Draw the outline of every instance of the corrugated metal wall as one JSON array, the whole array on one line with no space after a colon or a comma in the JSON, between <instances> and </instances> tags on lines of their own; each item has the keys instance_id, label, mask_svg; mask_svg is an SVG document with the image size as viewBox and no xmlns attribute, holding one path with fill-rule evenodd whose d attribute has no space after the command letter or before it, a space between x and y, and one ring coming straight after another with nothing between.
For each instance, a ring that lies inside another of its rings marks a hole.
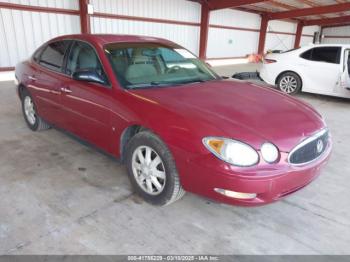
<instances>
[{"instance_id":1,"label":"corrugated metal wall","mask_svg":"<svg viewBox=\"0 0 350 262\"><path fill-rule=\"evenodd\" d=\"M322 38L322 43L329 43L346 44L350 44L350 25L346 26L334 27L324 28L322 33L324 36L323 40Z\"/></svg>"},{"instance_id":2,"label":"corrugated metal wall","mask_svg":"<svg viewBox=\"0 0 350 262\"><path fill-rule=\"evenodd\" d=\"M200 22L200 5L197 3L185 0L90 0L90 2L94 7L94 12L98 12L132 16L165 19L177 21Z\"/></svg>"},{"instance_id":3,"label":"corrugated metal wall","mask_svg":"<svg viewBox=\"0 0 350 262\"><path fill-rule=\"evenodd\" d=\"M182 45L198 55L199 49L199 39L201 8L200 4L195 2L183 0L91 0L95 14L91 19L92 33L136 34L166 38ZM0 67L12 67L18 62L28 57L42 43L55 36L80 32L80 21L78 15L74 15L14 10L4 8L0 8ZM211 11L207 54L207 58L217 58L240 57L257 52L260 24L261 19L259 15L230 9ZM264 50L273 49L280 49L285 50L294 47L296 23L277 21L270 21ZM9 3L45 7L78 10L79 4L78 0L1 0ZM319 29L316 27L305 27L303 34L311 34ZM302 46L312 41L312 37L302 37L301 42ZM103 14L117 15L117 17L103 17ZM161 19L175 22L173 23L162 23Z\"/></svg>"},{"instance_id":4,"label":"corrugated metal wall","mask_svg":"<svg viewBox=\"0 0 350 262\"><path fill-rule=\"evenodd\" d=\"M266 39L265 50L288 50L294 48L295 35L297 28L297 23L275 20L271 20L268 25L268 31ZM307 26L309 27L304 27L302 33L304 36L301 37L300 45L303 46L313 42L313 36L314 32L320 31L318 26Z\"/></svg>"},{"instance_id":5,"label":"corrugated metal wall","mask_svg":"<svg viewBox=\"0 0 350 262\"><path fill-rule=\"evenodd\" d=\"M319 32L320 31L320 27L318 26L307 26L303 28L303 32L302 33L308 36L302 36L301 38L300 45L303 46L308 45L312 43L313 43L313 36L315 32Z\"/></svg>"},{"instance_id":6,"label":"corrugated metal wall","mask_svg":"<svg viewBox=\"0 0 350 262\"><path fill-rule=\"evenodd\" d=\"M79 5L77 0L1 0L1 2L5 2L9 3L27 5L36 6L47 7L58 8L71 9L78 10Z\"/></svg>"},{"instance_id":7,"label":"corrugated metal wall","mask_svg":"<svg viewBox=\"0 0 350 262\"><path fill-rule=\"evenodd\" d=\"M260 24L261 19L259 15L235 10L226 9L222 10L212 11L210 15L210 25L212 25L209 30L207 56L208 58L233 57L239 57L256 52L258 44ZM233 28L220 28L220 26L229 27ZM251 29L254 31L249 31L245 29ZM213 27L213 25L217 26L219 27Z\"/></svg>"},{"instance_id":8,"label":"corrugated metal wall","mask_svg":"<svg viewBox=\"0 0 350 262\"><path fill-rule=\"evenodd\" d=\"M265 50L288 50L293 48L294 46L296 27L297 29L297 24L295 23L288 22L276 20L273 20L268 23L268 27L265 46Z\"/></svg>"},{"instance_id":9,"label":"corrugated metal wall","mask_svg":"<svg viewBox=\"0 0 350 262\"><path fill-rule=\"evenodd\" d=\"M144 17L196 23L200 23L200 4L184 0L122 0L118 1L112 0L91 0L94 7L94 12L98 12L121 15ZM187 48L198 55L199 43L199 25L167 24L163 23L139 21L133 21L120 19L93 17L91 19L92 33L107 33L130 34L134 34L151 36L165 38L175 42Z\"/></svg>"},{"instance_id":10,"label":"corrugated metal wall","mask_svg":"<svg viewBox=\"0 0 350 262\"><path fill-rule=\"evenodd\" d=\"M259 32L261 19L259 15L235 10L225 9L211 12L210 22L211 26L209 32L208 47L207 54L208 58L216 58L239 57L249 54L256 53L259 39ZM296 23L275 20L269 21L265 45L265 51L274 49L287 50L294 47L295 36L297 25ZM319 30L319 26L312 26L303 28L303 35L313 35L314 32ZM301 45L312 43L313 37L307 36L302 36L301 41ZM253 29L252 31L248 31L247 29ZM230 28L223 28L225 27L232 27Z\"/></svg>"},{"instance_id":11,"label":"corrugated metal wall","mask_svg":"<svg viewBox=\"0 0 350 262\"><path fill-rule=\"evenodd\" d=\"M37 12L23 11L0 8L0 67L14 67L18 62L27 58L31 55L36 48L46 41L56 36L80 32L80 22L79 17L75 15L71 15ZM22 4L29 4L37 6L53 7L57 8L76 9L78 8L78 0L73 0L12 0L7 2Z\"/></svg>"}]
</instances>

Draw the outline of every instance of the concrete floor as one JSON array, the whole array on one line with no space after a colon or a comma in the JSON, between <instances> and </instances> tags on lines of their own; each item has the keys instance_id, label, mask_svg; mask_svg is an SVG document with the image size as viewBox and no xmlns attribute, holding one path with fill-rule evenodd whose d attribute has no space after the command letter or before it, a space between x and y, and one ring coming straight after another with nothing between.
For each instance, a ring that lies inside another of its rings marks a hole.
<instances>
[{"instance_id":1,"label":"concrete floor","mask_svg":"<svg viewBox=\"0 0 350 262\"><path fill-rule=\"evenodd\" d=\"M53 129L37 133L30 131L23 120L13 84L8 82L0 82L0 157L0 254L170 254L350 254L350 143L350 101L340 99L302 94L300 98L309 102L323 114L332 132L334 143L334 150L331 160L321 176L309 186L281 201L270 205L256 208L244 208L218 204L189 193L181 200L169 206L160 208L148 205L133 194L124 167L112 159L80 143L61 132ZM217 69L224 72L236 71L237 67Z\"/></svg>"}]
</instances>

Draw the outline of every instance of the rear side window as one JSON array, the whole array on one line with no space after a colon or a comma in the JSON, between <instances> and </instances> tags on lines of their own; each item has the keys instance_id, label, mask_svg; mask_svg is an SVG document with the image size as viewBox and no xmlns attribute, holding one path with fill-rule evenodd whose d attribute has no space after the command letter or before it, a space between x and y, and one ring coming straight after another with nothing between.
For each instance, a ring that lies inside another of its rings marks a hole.
<instances>
[{"instance_id":1,"label":"rear side window","mask_svg":"<svg viewBox=\"0 0 350 262\"><path fill-rule=\"evenodd\" d=\"M300 57L309 60L313 61L330 63L339 64L340 62L340 58L341 48L339 47L317 47L309 50L301 54Z\"/></svg>"},{"instance_id":2,"label":"rear side window","mask_svg":"<svg viewBox=\"0 0 350 262\"><path fill-rule=\"evenodd\" d=\"M311 57L313 49L311 49L301 54L300 57L308 60L311 60Z\"/></svg>"},{"instance_id":3,"label":"rear side window","mask_svg":"<svg viewBox=\"0 0 350 262\"><path fill-rule=\"evenodd\" d=\"M59 41L51 43L44 49L40 57L40 61L39 63L43 66L51 70L59 72L62 72L63 66L64 56L67 49L69 45L69 41Z\"/></svg>"}]
</instances>

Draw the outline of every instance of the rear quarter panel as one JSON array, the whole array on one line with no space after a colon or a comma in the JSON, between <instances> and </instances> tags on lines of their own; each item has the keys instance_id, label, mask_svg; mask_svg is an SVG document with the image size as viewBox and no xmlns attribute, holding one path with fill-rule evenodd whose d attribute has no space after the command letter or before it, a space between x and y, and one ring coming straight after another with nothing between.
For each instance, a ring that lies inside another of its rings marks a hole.
<instances>
[{"instance_id":1,"label":"rear quarter panel","mask_svg":"<svg viewBox=\"0 0 350 262\"><path fill-rule=\"evenodd\" d=\"M292 52L294 53L280 54L275 54L267 55L266 58L271 59L273 59L277 61L276 63L267 64L263 64L261 68L261 74L263 79L268 83L272 85L275 85L277 81L279 76L284 72L290 71L294 72L300 76L303 82L304 74L302 68L300 67L301 61L299 55L299 53L296 53Z\"/></svg>"},{"instance_id":2,"label":"rear quarter panel","mask_svg":"<svg viewBox=\"0 0 350 262\"><path fill-rule=\"evenodd\" d=\"M28 84L29 78L27 77L33 74L33 69L29 60L27 60L17 64L15 68L15 76L18 81L19 85L18 83L17 90L19 96L19 88L22 84L22 86L27 86Z\"/></svg>"}]
</instances>

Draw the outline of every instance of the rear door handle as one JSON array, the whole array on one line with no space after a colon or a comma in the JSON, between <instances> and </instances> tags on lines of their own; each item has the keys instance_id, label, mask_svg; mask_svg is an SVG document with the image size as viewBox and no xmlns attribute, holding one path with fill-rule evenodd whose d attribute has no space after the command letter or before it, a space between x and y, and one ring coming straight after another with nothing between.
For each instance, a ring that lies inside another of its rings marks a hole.
<instances>
[{"instance_id":1,"label":"rear door handle","mask_svg":"<svg viewBox=\"0 0 350 262\"><path fill-rule=\"evenodd\" d=\"M33 81L36 81L38 79L33 76L28 76L29 79Z\"/></svg>"},{"instance_id":2,"label":"rear door handle","mask_svg":"<svg viewBox=\"0 0 350 262\"><path fill-rule=\"evenodd\" d=\"M61 92L66 93L72 93L71 89L69 88L61 87L60 91L61 89Z\"/></svg>"}]
</instances>

